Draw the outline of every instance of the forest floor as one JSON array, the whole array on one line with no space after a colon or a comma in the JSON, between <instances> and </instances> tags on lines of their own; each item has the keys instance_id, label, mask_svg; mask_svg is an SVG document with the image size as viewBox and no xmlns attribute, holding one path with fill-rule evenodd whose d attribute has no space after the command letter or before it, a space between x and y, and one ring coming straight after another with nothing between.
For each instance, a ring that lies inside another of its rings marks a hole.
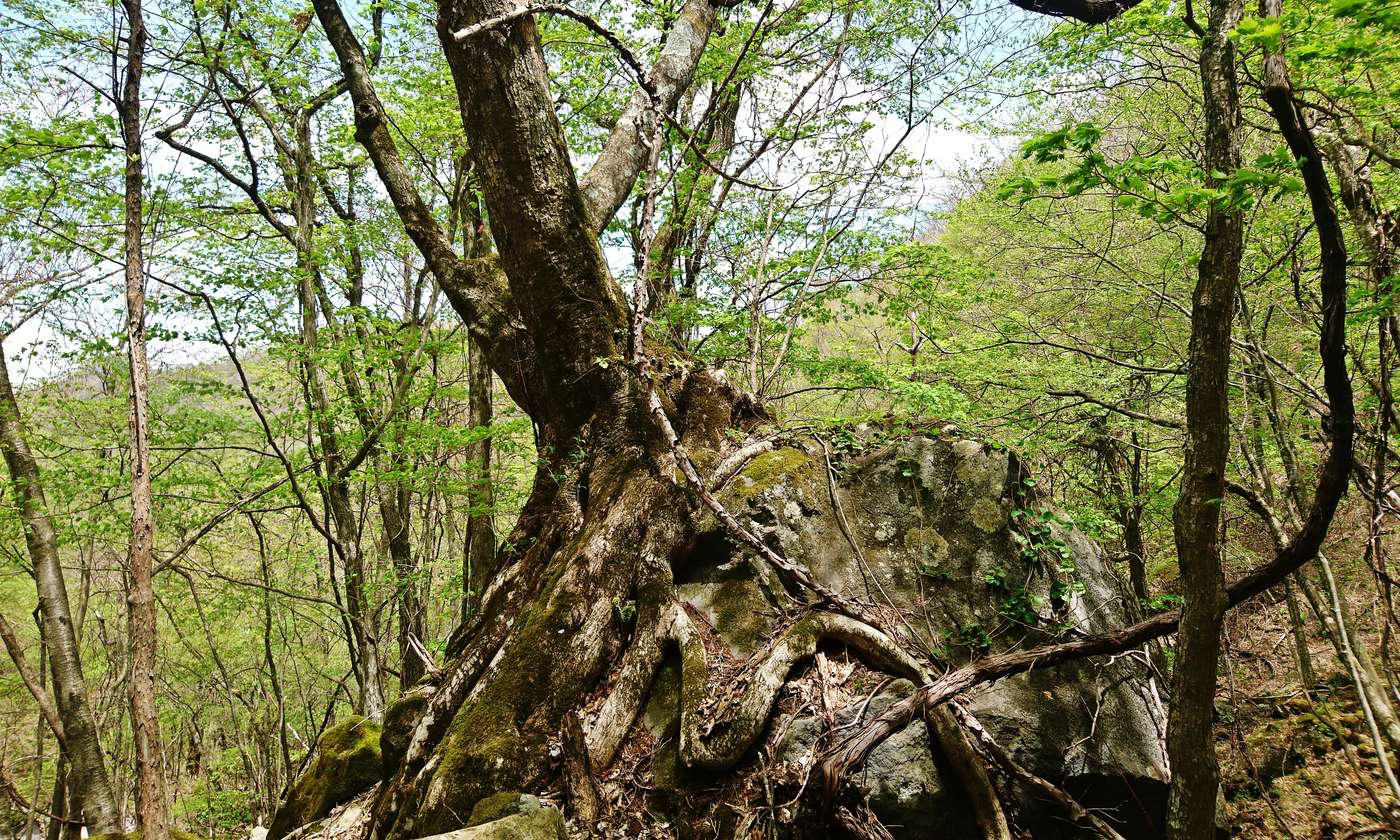
<instances>
[{"instance_id":1,"label":"forest floor","mask_svg":"<svg viewBox=\"0 0 1400 840\"><path fill-rule=\"evenodd\" d=\"M1284 602L1264 599L1229 614L1217 707L1217 739L1228 818L1234 838L1313 838L1398 837L1392 833L1371 831L1380 823L1379 808L1393 804L1355 689L1328 641L1316 632L1316 622L1309 623L1309 648L1319 683L1311 694L1301 691L1295 647ZM1381 640L1368 623L1384 607L1374 602L1349 604L1370 650L1380 652ZM1366 592L1366 587L1343 587L1347 593Z\"/></svg>"}]
</instances>

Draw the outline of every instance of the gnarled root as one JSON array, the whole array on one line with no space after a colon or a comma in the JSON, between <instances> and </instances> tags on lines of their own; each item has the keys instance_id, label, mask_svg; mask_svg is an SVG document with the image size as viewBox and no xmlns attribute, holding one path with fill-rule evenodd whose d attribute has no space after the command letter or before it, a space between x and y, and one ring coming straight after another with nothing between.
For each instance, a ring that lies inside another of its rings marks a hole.
<instances>
[{"instance_id":1,"label":"gnarled root","mask_svg":"<svg viewBox=\"0 0 1400 840\"><path fill-rule=\"evenodd\" d=\"M811 612L798 619L769 645L765 659L748 676L741 694L721 702L728 709L717 709L707 702L708 658L701 637L683 607L674 611L669 636L680 650L682 666L680 757L687 767L715 770L724 769L736 764L746 750L756 742L768 722L775 700L795 664L814 655L820 642L828 640L846 644L882 670L912 679L922 679L923 667L883 632L846 616L827 612Z\"/></svg>"},{"instance_id":2,"label":"gnarled root","mask_svg":"<svg viewBox=\"0 0 1400 840\"><path fill-rule=\"evenodd\" d=\"M703 637L684 605L674 603L663 614L640 629L622 662L612 690L602 705L588 734L588 751L596 767L607 767L636 717L669 643L677 647L681 661L680 724L679 755L685 767L719 771L733 767L762 736L778 697L793 667L816 654L823 641L846 645L873 666L892 675L926 684L930 678L919 660L904 650L897 641L870 625L838 613L815 611L801 616L769 643L757 664L745 673L734 690L717 694L710 684L711 668ZM986 838L1009 840L1011 833L996 791L978 753L961 726L947 709L929 711L927 719L933 742L951 763ZM844 808L831 816L850 830L859 824L864 832L876 832L873 815Z\"/></svg>"}]
</instances>

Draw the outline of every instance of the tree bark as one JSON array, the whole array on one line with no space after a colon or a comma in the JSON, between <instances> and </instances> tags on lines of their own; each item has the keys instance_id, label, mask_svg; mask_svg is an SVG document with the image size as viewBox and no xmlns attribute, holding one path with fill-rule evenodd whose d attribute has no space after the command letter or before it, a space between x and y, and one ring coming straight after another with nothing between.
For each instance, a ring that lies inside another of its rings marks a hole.
<instances>
[{"instance_id":1,"label":"tree bark","mask_svg":"<svg viewBox=\"0 0 1400 840\"><path fill-rule=\"evenodd\" d=\"M131 534L128 555L129 589L127 598L131 661L128 681L137 782L137 824L145 840L166 840L170 831L156 698L156 612L153 585L153 523L148 410L149 374L145 329L145 283L143 259L143 198L144 176L141 128L141 84L147 38L141 0L123 0L129 28L127 58L120 100L120 122L125 154L124 187L125 250L124 265L130 393Z\"/></svg>"},{"instance_id":2,"label":"tree bark","mask_svg":"<svg viewBox=\"0 0 1400 840\"><path fill-rule=\"evenodd\" d=\"M1214 201L1209 209L1205 227L1206 242L1198 267L1198 278L1193 298L1186 409L1187 425L1183 473L1174 515L1174 533L1182 581L1183 603L1167 735L1168 754L1172 770L1167 835L1174 840L1203 840L1214 837L1220 774L1214 747L1214 707L1221 629L1226 602L1220 540L1221 508L1229 443L1228 380L1232 329L1243 245L1243 211ZM1242 13L1242 0L1212 0L1200 60L1205 132L1204 170L1228 176L1239 167L1239 104L1235 46L1230 37Z\"/></svg>"},{"instance_id":3,"label":"tree bark","mask_svg":"<svg viewBox=\"0 0 1400 840\"><path fill-rule=\"evenodd\" d=\"M20 515L38 592L42 631L49 651L48 657L57 710L63 722L66 760L71 764L69 796L92 834L103 834L120 830L119 813L91 711L64 577L59 558L56 532L49 517L38 463L29 450L3 350L0 346L0 448L8 468L11 489Z\"/></svg>"},{"instance_id":4,"label":"tree bark","mask_svg":"<svg viewBox=\"0 0 1400 840\"><path fill-rule=\"evenodd\" d=\"M455 32L512 10L507 0L441 0L438 10L438 33L455 85L475 170L479 174L493 238L515 307L533 347L539 398L531 414L541 428L540 441L546 461L563 458L576 447L575 436L620 386L621 340L628 320L621 290L609 272L576 176L548 88L546 65L533 18L526 17L479 33L459 44Z\"/></svg>"}]
</instances>

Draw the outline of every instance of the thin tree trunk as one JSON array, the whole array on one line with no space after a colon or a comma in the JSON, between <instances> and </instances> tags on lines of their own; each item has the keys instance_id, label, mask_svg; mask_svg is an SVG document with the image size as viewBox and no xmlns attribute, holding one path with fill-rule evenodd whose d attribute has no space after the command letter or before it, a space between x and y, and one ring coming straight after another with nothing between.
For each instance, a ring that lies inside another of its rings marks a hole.
<instances>
[{"instance_id":1,"label":"thin tree trunk","mask_svg":"<svg viewBox=\"0 0 1400 840\"><path fill-rule=\"evenodd\" d=\"M294 177L298 289L304 357L303 364L307 405L319 438L322 474L321 492L329 512L334 537L332 541L332 563L337 555L343 565L349 648L357 681L356 711L374 721L382 720L385 704L377 643L366 584L366 571L360 543L359 522L344 471L345 464L328 397L319 373L319 312L315 273L318 269L314 249L315 212L309 116L303 113L296 124L296 159Z\"/></svg>"},{"instance_id":2,"label":"thin tree trunk","mask_svg":"<svg viewBox=\"0 0 1400 840\"><path fill-rule=\"evenodd\" d=\"M468 446L466 453L466 467L469 472L471 486L466 531L463 605L461 618L465 622L472 615L486 586L496 574L497 544L493 521L494 496L491 441L488 436ZM478 429L488 427L493 419L492 392L492 373L475 340L468 337L468 425Z\"/></svg>"},{"instance_id":3,"label":"thin tree trunk","mask_svg":"<svg viewBox=\"0 0 1400 840\"><path fill-rule=\"evenodd\" d=\"M89 703L67 591L58 554L56 533L48 514L39 468L25 441L18 404L11 385L3 350L0 346L0 447L8 468L11 489L20 514L38 592L43 637L46 641L56 704L64 726L67 758L71 765L69 798L77 805L68 810L80 814L93 835L120 830L116 802Z\"/></svg>"},{"instance_id":4,"label":"thin tree trunk","mask_svg":"<svg viewBox=\"0 0 1400 840\"><path fill-rule=\"evenodd\" d=\"M61 840L65 829L68 807L66 792L66 784L67 766L61 754L56 762L54 782L50 799L49 812L51 816L45 834L45 840Z\"/></svg>"},{"instance_id":5,"label":"thin tree trunk","mask_svg":"<svg viewBox=\"0 0 1400 840\"><path fill-rule=\"evenodd\" d=\"M1188 366L1185 456L1179 497L1174 512L1174 531L1184 598L1166 742L1172 771L1167 834L1173 840L1203 840L1214 836L1220 776L1213 739L1214 707L1222 621L1227 602L1221 557L1220 524L1229 441L1228 382L1231 332L1243 245L1243 214L1239 208L1213 203L1208 212L1203 249L1193 301ZM1202 42L1200 73L1202 82L1206 172L1228 174L1237 170L1240 158L1238 90L1232 32L1242 13L1242 0L1211 0L1207 30Z\"/></svg>"},{"instance_id":6,"label":"thin tree trunk","mask_svg":"<svg viewBox=\"0 0 1400 840\"><path fill-rule=\"evenodd\" d=\"M1305 691L1310 692L1314 690L1318 683L1309 648L1303 617L1297 595L1290 580L1285 580L1284 585L1285 599L1290 621L1290 629L1294 642L1300 677Z\"/></svg>"},{"instance_id":7,"label":"thin tree trunk","mask_svg":"<svg viewBox=\"0 0 1400 840\"><path fill-rule=\"evenodd\" d=\"M128 554L130 582L127 596L131 659L128 682L137 783L137 824L145 840L165 840L170 832L159 727L155 698L156 609L153 587L153 523L148 414L149 372L144 321L145 307L143 252L143 199L144 175L141 132L140 91L147 35L140 0L124 0L129 29L127 58L120 103L121 126L125 155L125 283L130 390L131 535Z\"/></svg>"},{"instance_id":8,"label":"thin tree trunk","mask_svg":"<svg viewBox=\"0 0 1400 840\"><path fill-rule=\"evenodd\" d=\"M33 801L37 806L40 802L43 789L42 780L42 773L45 757L45 736L46 726L42 713L36 722L35 733L35 757ZM41 634L39 652L38 677L40 691L47 691L46 680L47 647ZM24 840L33 840L37 814L31 811L27 813L23 834Z\"/></svg>"},{"instance_id":9,"label":"thin tree trunk","mask_svg":"<svg viewBox=\"0 0 1400 840\"><path fill-rule=\"evenodd\" d=\"M403 481L384 481L379 486L379 507L391 562L395 571L399 615L398 632L401 689L405 690L417 684L425 672L426 664L416 649L415 640L421 644L424 633L425 612L420 593L419 575L412 549L410 526L412 509L410 486Z\"/></svg>"}]
</instances>

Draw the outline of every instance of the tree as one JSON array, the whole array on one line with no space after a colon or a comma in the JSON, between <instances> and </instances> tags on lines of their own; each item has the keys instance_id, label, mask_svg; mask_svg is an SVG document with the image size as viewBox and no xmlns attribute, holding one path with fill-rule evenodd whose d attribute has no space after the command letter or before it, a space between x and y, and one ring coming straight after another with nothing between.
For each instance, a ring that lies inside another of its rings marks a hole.
<instances>
[{"instance_id":1,"label":"tree","mask_svg":"<svg viewBox=\"0 0 1400 840\"><path fill-rule=\"evenodd\" d=\"M146 185L143 166L141 85L147 38L141 0L124 0L128 28L126 60L119 105L125 163L124 180L124 274L127 316L126 325L130 393L131 536L128 555L130 586L127 598L131 648L130 705L137 774L137 822L142 835L149 840L164 840L169 834L169 817L156 698L156 610L154 588L154 523L152 505L149 417L149 370L145 325L145 297L143 192Z\"/></svg>"},{"instance_id":2,"label":"tree","mask_svg":"<svg viewBox=\"0 0 1400 840\"><path fill-rule=\"evenodd\" d=\"M396 775L379 793L373 816L377 836L406 836L450 827L452 809L491 789L538 782L546 743L619 651L620 640L608 604L632 591L640 592L637 639L647 639L668 601L668 557L683 549L708 498L688 453L725 454L730 429L746 430L762 418L740 394L703 369L692 368L648 341L604 261L596 236L640 175L653 140L625 113L580 189L548 89L548 77L531 11L480 0L440 4L437 33L453 77L498 256L487 260L460 259L433 219L404 169L360 45L335 0L316 0L316 13L341 63L355 107L356 137L369 153L407 230L510 393L537 424L542 465L502 562L502 577L485 592L480 614L456 633L448 651L456 658L432 698ZM1214 544L1225 453L1224 384L1237 258L1238 214L1226 205L1216 216L1221 235L1204 260L1192 368L1194 461L1180 514L1184 566L1203 576L1184 613L1190 668L1183 692L1209 715L1219 617L1226 604ZM1218 1L1201 70L1216 108L1209 124L1220 164L1231 169L1236 95L1231 81L1233 48L1227 37L1239 7ZM1176 836L1202 836L1198 825L1212 823L1215 776L1208 766L1203 774L1182 773L1175 807L1198 807L1202 789L1210 787L1207 805L1177 821ZM675 91L694 69L694 59L642 72L644 93L663 114L673 108ZM1275 563L1229 593L1230 600L1245 597L1321 541L1317 532L1292 544ZM449 727L458 732L509 730L508 743L461 747L428 761ZM1112 647L1154 636L1175 624L1172 617L1151 620L1112 639ZM713 18L702 14L698 31L679 27L670 35L698 56ZM1099 20L1121 11L1041 5L1037 10ZM1186 764L1183 728L1196 719L1177 712L1173 756ZM1317 522L1329 521L1340 486L1318 494ZM977 670L974 680L1029 666L1019 660ZM929 688L903 714L949 696ZM761 545L736 535L781 571L793 573ZM686 486L669 479L664 465L674 461L687 476ZM1072 656L1110 648L1109 642L1073 646ZM1349 463L1349 428L1333 455ZM645 294L639 285L632 304L643 309Z\"/></svg>"},{"instance_id":3,"label":"tree","mask_svg":"<svg viewBox=\"0 0 1400 840\"><path fill-rule=\"evenodd\" d=\"M922 171L904 145L957 90L992 96L983 68L1017 60L990 34L986 66L943 42L964 23L947 3L725 4L700 0L637 9L633 20L611 8L442 0L436 42L424 50L415 15L317 0L314 11L194 2L156 23L152 51L161 96L145 104L173 167L153 188L152 214L181 232L142 240L141 110L111 96L123 129L120 165L84 178L42 166L49 148L79 149L85 138L4 117L2 200L43 234L33 241L122 267L128 297L127 350L99 317L62 326L74 372L95 368L92 390L63 374L20 395L46 468L62 560L99 607L86 639L94 651L124 647L100 618L120 564L126 468L142 523L149 622L130 611L142 682L155 672L155 608L162 608L160 725L168 735L178 820L228 827L227 790L246 790L247 815L270 812L297 754L346 709L384 720L392 770L373 807L374 836L413 836L456 827L483 794L561 784L580 818L607 807L589 778L610 771L662 664L698 642L672 569L732 550L798 618L822 685L828 676L816 644L860 638L868 662L922 683L862 728L830 733L805 791L804 815L879 834L852 794L851 771L884 737L921 718L954 764L988 834L1008 833L958 695L990 680L1088 657L1121 654L1182 629L1173 735L1176 836L1211 832L1217 779L1207 761L1224 611L1291 575L1319 612L1340 656L1374 684L1361 697L1387 730L1383 675L1348 640L1343 586L1317 596L1298 570L1317 554L1350 473L1374 510L1367 550L1384 582L1391 329L1355 340L1351 368L1376 396L1372 465L1356 467L1346 339L1346 260L1322 175L1292 176L1314 158L1331 164L1377 266L1386 264L1385 217L1341 157L1377 136L1294 96L1284 75L1234 68L1281 53L1265 16L1235 27L1239 4L1214 0L1206 28L1159 3L1020 3L1038 12L1112 26L1058 25L1024 65L1026 86L1082 85L1079 102L1033 116L1054 125L1018 161L998 162L943 221L903 179ZM869 601L828 589L723 506L715 489L785 432L781 418L811 421L836 476L869 420L877 437L931 421L1010 444L1082 529L1122 543L1141 613L1115 632L948 665ZM146 372L144 336L154 342L208 341L226 364ZM1173 496L1186 611L1173 613L1161 579ZM748 735L709 752L703 736L682 746L707 769L739 768ZM1264 520L1268 546L1220 533L1237 498ZM126 397L154 416L124 462L120 417ZM94 706L105 725L121 686L99 656ZM1263 78L1280 129L1239 118ZM1298 49L1307 87L1353 104L1366 98L1332 85ZM119 791L136 755L116 736L106 741ZM523 408L525 445L513 448L492 420ZM1385 271L1377 268L1372 302L1351 323L1388 312ZM92 239L93 220L122 215L125 238ZM758 670L779 692L793 664L777 656ZM121 170L126 207L95 201ZM490 514L522 509L499 547ZM146 281L169 290L142 325ZM1309 280L1316 254L1326 256L1319 295ZM140 105L140 54L126 87ZM442 295L462 324L434 319ZM61 319L84 306L74 297L53 306ZM1312 335L1321 338L1322 373L1313 370ZM743 711L761 731L768 707ZM1307 629L1293 617L1302 660Z\"/></svg>"},{"instance_id":4,"label":"tree","mask_svg":"<svg viewBox=\"0 0 1400 840\"><path fill-rule=\"evenodd\" d=\"M46 509L47 505L39 467L25 439L21 417L5 359L0 350L0 445L10 476L9 484L24 521L24 534L39 595L39 608L52 676L57 710L62 726L61 742L65 758L74 766L68 782L68 795L92 833L103 834L120 830L119 813L92 714L64 576L60 563L55 529Z\"/></svg>"},{"instance_id":5,"label":"tree","mask_svg":"<svg viewBox=\"0 0 1400 840\"><path fill-rule=\"evenodd\" d=\"M1209 208L1204 233L1205 239L1192 306L1186 405L1187 425L1183 477L1174 516L1177 555L1183 583L1183 604L1168 730L1168 752L1173 767L1168 834L1177 840L1212 837L1214 829L1220 775L1211 737L1222 619L1227 605L1219 539L1229 441L1228 388L1231 340L1243 242L1243 208L1219 201ZM1204 103L1205 165L1214 178L1227 179L1239 167L1239 96L1232 33L1242 14L1242 3L1235 0L1212 1L1202 42L1200 69Z\"/></svg>"}]
</instances>

